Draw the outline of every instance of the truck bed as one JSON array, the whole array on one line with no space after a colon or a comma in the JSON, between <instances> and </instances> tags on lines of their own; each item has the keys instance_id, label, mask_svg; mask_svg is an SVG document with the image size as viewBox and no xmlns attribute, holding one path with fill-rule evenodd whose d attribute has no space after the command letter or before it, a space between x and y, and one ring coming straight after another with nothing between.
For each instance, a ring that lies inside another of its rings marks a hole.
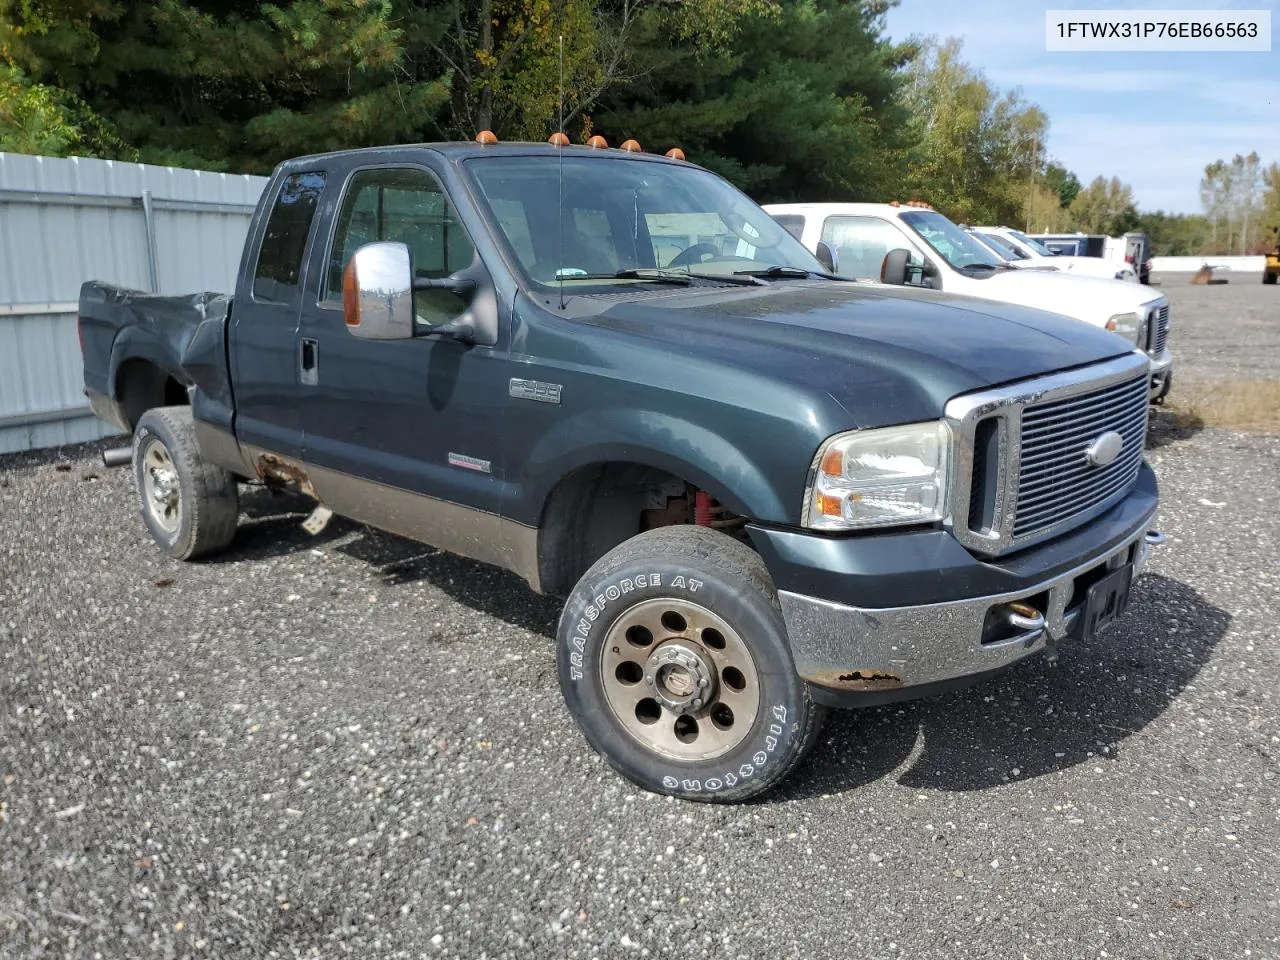
<instances>
[{"instance_id":1,"label":"truck bed","mask_svg":"<svg viewBox=\"0 0 1280 960\"><path fill-rule=\"evenodd\" d=\"M156 405L157 390L163 403L187 402L186 389L197 385L213 400L231 409L231 390L227 367L226 326L233 298L227 294L204 292L178 296L163 296L124 288L97 281L82 284L79 301L79 330L83 356L86 393L98 414L130 431L143 410Z\"/></svg>"}]
</instances>

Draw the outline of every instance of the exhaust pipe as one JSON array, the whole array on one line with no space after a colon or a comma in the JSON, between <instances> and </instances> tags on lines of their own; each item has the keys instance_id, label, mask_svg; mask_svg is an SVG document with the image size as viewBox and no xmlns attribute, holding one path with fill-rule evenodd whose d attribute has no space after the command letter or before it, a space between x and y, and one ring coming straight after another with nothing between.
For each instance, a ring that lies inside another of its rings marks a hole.
<instances>
[{"instance_id":1,"label":"exhaust pipe","mask_svg":"<svg viewBox=\"0 0 1280 960\"><path fill-rule=\"evenodd\" d=\"M132 459L132 447L119 447L102 451L102 459L104 466L110 468L128 465Z\"/></svg>"}]
</instances>

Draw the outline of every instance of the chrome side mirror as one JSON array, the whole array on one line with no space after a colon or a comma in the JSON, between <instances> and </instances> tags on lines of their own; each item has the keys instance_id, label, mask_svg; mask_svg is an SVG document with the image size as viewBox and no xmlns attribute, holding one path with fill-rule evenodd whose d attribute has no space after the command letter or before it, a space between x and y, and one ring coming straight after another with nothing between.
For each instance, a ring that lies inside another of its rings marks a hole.
<instances>
[{"instance_id":1,"label":"chrome side mirror","mask_svg":"<svg viewBox=\"0 0 1280 960\"><path fill-rule=\"evenodd\" d=\"M379 340L408 339L415 335L414 323L413 278L410 252L406 244L397 242L375 242L359 247L348 262L343 273L343 300L344 318L348 331L358 338Z\"/></svg>"},{"instance_id":2,"label":"chrome side mirror","mask_svg":"<svg viewBox=\"0 0 1280 960\"><path fill-rule=\"evenodd\" d=\"M833 274L838 274L838 256L833 246L825 241L819 241L816 248L815 254L817 259L828 273Z\"/></svg>"}]
</instances>

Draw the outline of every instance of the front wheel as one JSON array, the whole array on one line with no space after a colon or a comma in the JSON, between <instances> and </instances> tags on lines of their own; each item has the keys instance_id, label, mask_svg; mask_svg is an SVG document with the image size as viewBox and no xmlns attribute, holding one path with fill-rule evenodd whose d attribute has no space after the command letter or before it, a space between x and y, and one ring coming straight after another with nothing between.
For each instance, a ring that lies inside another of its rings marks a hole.
<instances>
[{"instance_id":1,"label":"front wheel","mask_svg":"<svg viewBox=\"0 0 1280 960\"><path fill-rule=\"evenodd\" d=\"M724 534L702 527L672 526L644 533L623 543L595 564L572 590L557 630L559 679L567 705L589 742L621 773L647 790L701 801L736 802L765 791L787 775L815 741L825 709L810 700L806 686L796 674L775 593L762 560L746 546Z\"/></svg>"}]
</instances>

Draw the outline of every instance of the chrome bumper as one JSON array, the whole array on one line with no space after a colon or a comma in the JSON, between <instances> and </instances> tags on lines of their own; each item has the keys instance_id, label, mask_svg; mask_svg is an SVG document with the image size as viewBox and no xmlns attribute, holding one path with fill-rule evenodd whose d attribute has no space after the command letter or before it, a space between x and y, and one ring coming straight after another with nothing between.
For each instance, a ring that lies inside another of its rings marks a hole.
<instances>
[{"instance_id":1,"label":"chrome bumper","mask_svg":"<svg viewBox=\"0 0 1280 960\"><path fill-rule=\"evenodd\" d=\"M1151 548L1164 538L1151 530L1155 511L1122 543L1060 575L1017 592L914 607L861 609L782 590L778 592L797 670L802 678L831 694L858 699L858 695L879 694L881 700L913 695L911 688L937 686L969 676L988 673L1042 651L1071 635L1084 605L1078 598L1070 609L1078 578L1104 567L1111 569L1132 561L1134 579L1141 573ZM993 642L983 643L989 615L996 607L1013 633Z\"/></svg>"},{"instance_id":2,"label":"chrome bumper","mask_svg":"<svg viewBox=\"0 0 1280 960\"><path fill-rule=\"evenodd\" d=\"M1173 357L1171 351L1166 347L1158 356L1150 359L1150 386L1149 395L1152 400L1156 399L1167 393L1166 385L1171 378L1173 363Z\"/></svg>"}]
</instances>

